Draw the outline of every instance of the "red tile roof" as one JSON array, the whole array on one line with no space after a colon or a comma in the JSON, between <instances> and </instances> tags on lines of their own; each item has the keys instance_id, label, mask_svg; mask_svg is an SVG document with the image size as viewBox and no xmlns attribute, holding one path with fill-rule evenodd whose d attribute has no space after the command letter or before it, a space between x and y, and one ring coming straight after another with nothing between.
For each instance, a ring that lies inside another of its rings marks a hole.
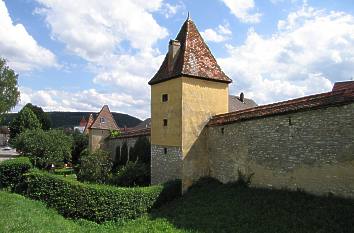
<instances>
[{"instance_id":1,"label":"red tile roof","mask_svg":"<svg viewBox=\"0 0 354 233\"><path fill-rule=\"evenodd\" d=\"M96 118L89 128L94 129L98 129L115 130L119 130L119 128L116 123L107 105L104 105ZM100 120L103 119L104 121Z\"/></svg>"},{"instance_id":2,"label":"red tile roof","mask_svg":"<svg viewBox=\"0 0 354 233\"><path fill-rule=\"evenodd\" d=\"M88 134L88 130L91 126L93 124L94 120L93 114L90 114L86 125L83 133L86 134Z\"/></svg>"},{"instance_id":3,"label":"red tile roof","mask_svg":"<svg viewBox=\"0 0 354 233\"><path fill-rule=\"evenodd\" d=\"M180 42L180 48L176 55L176 57L173 62L173 67L169 69L168 52L160 68L153 78L149 82L150 85L156 84L164 81L182 76L209 80L228 83L233 81L227 76L226 76L217 63L213 55L201 36L194 23L189 17L183 25L176 38L177 41Z\"/></svg>"},{"instance_id":4,"label":"red tile roof","mask_svg":"<svg viewBox=\"0 0 354 233\"><path fill-rule=\"evenodd\" d=\"M118 138L126 138L142 136L150 136L151 134L151 128L145 128L141 129L136 129L138 130L130 129L125 130L127 131L122 130L121 132L121 136L115 137ZM116 138L112 138L110 139L114 139Z\"/></svg>"},{"instance_id":5,"label":"red tile roof","mask_svg":"<svg viewBox=\"0 0 354 233\"><path fill-rule=\"evenodd\" d=\"M350 89L350 88L354 89L354 81L347 81L343 82L336 82L333 87L332 91L336 91L346 89Z\"/></svg>"},{"instance_id":6,"label":"red tile roof","mask_svg":"<svg viewBox=\"0 0 354 233\"><path fill-rule=\"evenodd\" d=\"M239 121L247 120L251 119L283 114L293 112L303 111L313 109L342 105L354 102L354 87L347 89L342 89L335 91L314 95L304 97L287 101L266 105L256 107L244 110L223 114L217 115L211 118L212 119L208 122L208 126L221 125L227 124Z\"/></svg>"}]
</instances>

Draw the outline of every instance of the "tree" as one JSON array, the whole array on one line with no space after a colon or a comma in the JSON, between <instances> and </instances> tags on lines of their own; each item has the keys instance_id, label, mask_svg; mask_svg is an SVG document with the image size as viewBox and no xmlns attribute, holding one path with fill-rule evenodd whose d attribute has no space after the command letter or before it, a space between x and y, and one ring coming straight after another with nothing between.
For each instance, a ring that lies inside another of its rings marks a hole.
<instances>
[{"instance_id":1,"label":"tree","mask_svg":"<svg viewBox=\"0 0 354 233\"><path fill-rule=\"evenodd\" d=\"M65 135L63 131L59 130L54 130L44 131L38 128L24 131L16 137L14 145L16 149L20 150L24 156L30 157L34 165L39 168L44 168L48 167L51 163L62 163L69 160L70 158L72 143L72 137Z\"/></svg>"},{"instance_id":2,"label":"tree","mask_svg":"<svg viewBox=\"0 0 354 233\"><path fill-rule=\"evenodd\" d=\"M27 107L23 107L21 110L13 120L10 124L10 137L12 141L18 135L23 132L27 129L34 129L41 128L41 124L31 109Z\"/></svg>"},{"instance_id":3,"label":"tree","mask_svg":"<svg viewBox=\"0 0 354 233\"><path fill-rule=\"evenodd\" d=\"M34 105L30 104L32 103L28 103L23 107L27 107L31 109L36 116L40 122L43 130L49 130L51 127L51 121L47 113L45 113L41 107Z\"/></svg>"},{"instance_id":4,"label":"tree","mask_svg":"<svg viewBox=\"0 0 354 233\"><path fill-rule=\"evenodd\" d=\"M81 152L88 147L88 136L83 134L76 130L75 130L72 135L73 139L73 145L71 153L73 166L74 165L76 165L79 163L80 157Z\"/></svg>"},{"instance_id":5,"label":"tree","mask_svg":"<svg viewBox=\"0 0 354 233\"><path fill-rule=\"evenodd\" d=\"M137 160L140 162L147 164L150 164L151 150L151 146L150 142L147 137L139 137L136 142L133 148L132 153L132 159L134 160L129 160L133 162Z\"/></svg>"},{"instance_id":6,"label":"tree","mask_svg":"<svg viewBox=\"0 0 354 233\"><path fill-rule=\"evenodd\" d=\"M1 58L0 59L0 118L4 113L8 112L12 108L18 103L20 94L18 90L17 84L18 76L15 72L6 65L6 60Z\"/></svg>"},{"instance_id":7,"label":"tree","mask_svg":"<svg viewBox=\"0 0 354 233\"><path fill-rule=\"evenodd\" d=\"M126 165L128 160L128 147L126 142L124 142L121 148L121 154L119 162L119 165Z\"/></svg>"},{"instance_id":8,"label":"tree","mask_svg":"<svg viewBox=\"0 0 354 233\"><path fill-rule=\"evenodd\" d=\"M80 160L80 167L79 171L77 175L78 180L82 181L86 181L100 183L106 183L110 181L112 165L112 160L110 154L102 150L97 150L91 154L87 149L82 152Z\"/></svg>"}]
</instances>

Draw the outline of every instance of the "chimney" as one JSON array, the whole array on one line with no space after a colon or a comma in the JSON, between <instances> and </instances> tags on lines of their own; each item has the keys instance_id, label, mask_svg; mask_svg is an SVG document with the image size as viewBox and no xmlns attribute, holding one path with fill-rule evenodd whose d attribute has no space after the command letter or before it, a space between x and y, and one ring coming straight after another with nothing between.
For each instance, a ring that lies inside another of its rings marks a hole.
<instances>
[{"instance_id":1,"label":"chimney","mask_svg":"<svg viewBox=\"0 0 354 233\"><path fill-rule=\"evenodd\" d=\"M173 69L174 62L176 57L177 57L180 47L180 42L177 40L170 40L169 44L168 57L168 70L170 73Z\"/></svg>"},{"instance_id":2,"label":"chimney","mask_svg":"<svg viewBox=\"0 0 354 233\"><path fill-rule=\"evenodd\" d=\"M242 91L240 94L239 100L240 98L240 101L244 103L244 93Z\"/></svg>"}]
</instances>

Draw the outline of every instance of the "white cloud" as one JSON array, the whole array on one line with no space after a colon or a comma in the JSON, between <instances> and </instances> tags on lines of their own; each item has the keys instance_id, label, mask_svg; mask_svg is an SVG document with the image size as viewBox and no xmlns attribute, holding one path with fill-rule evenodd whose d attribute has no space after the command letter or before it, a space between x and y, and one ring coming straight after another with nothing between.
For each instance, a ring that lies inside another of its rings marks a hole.
<instances>
[{"instance_id":1,"label":"white cloud","mask_svg":"<svg viewBox=\"0 0 354 233\"><path fill-rule=\"evenodd\" d=\"M30 35L22 24L14 24L10 16L4 1L0 0L0 52L1 56L7 59L10 66L17 72L29 71L35 69L43 67L53 67L58 66L57 64L55 55L47 49L40 46L32 36Z\"/></svg>"},{"instance_id":2,"label":"white cloud","mask_svg":"<svg viewBox=\"0 0 354 233\"><path fill-rule=\"evenodd\" d=\"M232 33L230 29L228 24L224 24L226 25L220 25L215 29L211 29L211 28L204 30L206 31L201 32L202 37L207 41L216 42L221 42L225 41L229 39Z\"/></svg>"},{"instance_id":3,"label":"white cloud","mask_svg":"<svg viewBox=\"0 0 354 233\"><path fill-rule=\"evenodd\" d=\"M237 17L241 22L248 23L259 23L261 18L262 14L254 11L255 5L254 0L222 0L226 6L230 9L231 13Z\"/></svg>"},{"instance_id":4,"label":"white cloud","mask_svg":"<svg viewBox=\"0 0 354 233\"><path fill-rule=\"evenodd\" d=\"M173 5L168 3L164 3L162 9L163 7L162 12L163 14L167 19L172 17L178 13L180 11L184 12L185 10L185 6L183 2L178 2L178 3Z\"/></svg>"},{"instance_id":5,"label":"white cloud","mask_svg":"<svg viewBox=\"0 0 354 233\"><path fill-rule=\"evenodd\" d=\"M224 68L224 71L234 79L233 91L245 91L247 95L262 104L331 90L334 81L347 80L354 74L354 16L341 12L317 10L304 4L301 10L290 13L286 19L278 22L278 32L269 37L263 37L252 29L249 30L247 38L241 46L227 46L230 56L219 60L220 65Z\"/></svg>"},{"instance_id":6,"label":"white cloud","mask_svg":"<svg viewBox=\"0 0 354 233\"><path fill-rule=\"evenodd\" d=\"M129 107L120 105L125 108L116 110L134 114L133 109L140 116L145 116L150 107L148 103L150 98L149 87L147 83L161 64L163 57L156 47L156 42L168 35L167 29L159 25L153 17L154 12L166 14L170 17L177 12L179 5L166 4L161 0L134 0L130 1L120 0L112 1L90 0L79 0L69 3L59 0L35 0L40 4L35 12L43 16L51 32L52 38L64 44L69 52L82 58L88 62L89 70L94 74L93 83L98 86L107 90L114 90L126 99L143 99L147 104L141 106L137 103ZM97 93L96 100L100 94L107 99L112 96L111 107L117 106L117 96ZM77 107L61 102L57 105L67 109L81 110L81 106ZM96 101L90 98L83 100L87 105L92 106L88 101ZM95 107L100 108L103 100Z\"/></svg>"},{"instance_id":7,"label":"white cloud","mask_svg":"<svg viewBox=\"0 0 354 233\"><path fill-rule=\"evenodd\" d=\"M120 43L127 43L132 49L146 50L150 50L156 41L167 36L167 30L159 25L154 19L150 12L158 10L161 6L161 0L141 1L143 0L123 1L77 0L68 5L67 2L59 0L37 0L42 6L35 11L44 16L46 21L51 29L53 38L64 43L69 51L91 62L99 62L112 55L118 53L123 53L124 49Z\"/></svg>"},{"instance_id":8,"label":"white cloud","mask_svg":"<svg viewBox=\"0 0 354 233\"><path fill-rule=\"evenodd\" d=\"M149 108L145 107L149 105L149 100L141 98L141 99L130 96L119 92L109 93L100 92L94 89L92 89L76 92L59 91L51 89L47 90L33 90L29 88L20 87L21 95L21 99L20 103L15 110L19 110L27 103L32 103L41 107L46 111L89 111L98 112L104 104L108 104L111 110L112 111L125 113L145 119L150 115Z\"/></svg>"}]
</instances>

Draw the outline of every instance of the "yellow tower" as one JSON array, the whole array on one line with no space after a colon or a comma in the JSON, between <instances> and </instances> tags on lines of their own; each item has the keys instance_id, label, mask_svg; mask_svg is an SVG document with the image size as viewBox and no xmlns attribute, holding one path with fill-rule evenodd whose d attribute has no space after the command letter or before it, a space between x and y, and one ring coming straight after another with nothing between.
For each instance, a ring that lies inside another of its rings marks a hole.
<instances>
[{"instance_id":1,"label":"yellow tower","mask_svg":"<svg viewBox=\"0 0 354 233\"><path fill-rule=\"evenodd\" d=\"M188 186L196 179L201 176L208 175L207 154L205 142L203 138L203 129L210 118L214 115L228 112L228 84L232 82L222 71L201 36L192 20L188 16L175 40L170 40L167 54L159 70L149 82L151 86L151 171L152 183L159 183L178 178L182 179L184 184Z\"/></svg>"}]
</instances>

